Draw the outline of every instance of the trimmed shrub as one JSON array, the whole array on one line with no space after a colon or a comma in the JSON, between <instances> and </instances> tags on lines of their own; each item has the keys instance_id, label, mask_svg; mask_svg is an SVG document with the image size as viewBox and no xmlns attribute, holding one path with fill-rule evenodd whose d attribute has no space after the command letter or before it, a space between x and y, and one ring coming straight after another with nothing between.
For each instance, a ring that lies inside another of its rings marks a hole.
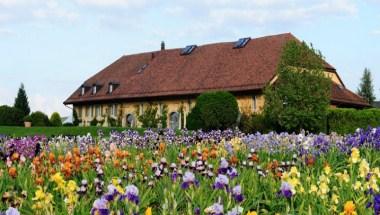
<instances>
[{"instance_id":1,"label":"trimmed shrub","mask_svg":"<svg viewBox=\"0 0 380 215\"><path fill-rule=\"evenodd\" d=\"M50 126L50 122L48 116L42 112L40 111L35 111L37 112L33 112L30 116L26 117L32 122L32 126L37 126L41 127L46 126Z\"/></svg>"},{"instance_id":2,"label":"trimmed shrub","mask_svg":"<svg viewBox=\"0 0 380 215\"><path fill-rule=\"evenodd\" d=\"M203 127L203 122L200 115L199 107L197 106L195 106L188 115L187 118L187 128L190 130L195 130L199 129Z\"/></svg>"},{"instance_id":3,"label":"trimmed shrub","mask_svg":"<svg viewBox=\"0 0 380 215\"><path fill-rule=\"evenodd\" d=\"M340 108L336 109L330 109L328 115L327 128L329 132L336 132L340 134L345 134L352 133L358 128L367 128L368 126L375 127L380 126L380 109L368 109L360 110L344 108Z\"/></svg>"},{"instance_id":4,"label":"trimmed shrub","mask_svg":"<svg viewBox=\"0 0 380 215\"><path fill-rule=\"evenodd\" d=\"M60 113L55 112L51 115L50 120L50 125L56 127L62 126L62 120L59 114Z\"/></svg>"},{"instance_id":5,"label":"trimmed shrub","mask_svg":"<svg viewBox=\"0 0 380 215\"><path fill-rule=\"evenodd\" d=\"M265 133L271 131L270 126L266 119L265 119L264 115L260 114L254 114L250 115L242 114L240 120L239 125L239 129L245 133L257 133L255 132Z\"/></svg>"},{"instance_id":6,"label":"trimmed shrub","mask_svg":"<svg viewBox=\"0 0 380 215\"><path fill-rule=\"evenodd\" d=\"M23 115L24 115L22 111L16 108L3 105L5 106L0 106L0 125L5 126L17 126L22 125L23 121Z\"/></svg>"},{"instance_id":7,"label":"trimmed shrub","mask_svg":"<svg viewBox=\"0 0 380 215\"><path fill-rule=\"evenodd\" d=\"M208 92L204 93L197 97L196 104L195 108L193 109L190 118L190 123L194 130L200 128L207 130L216 129L224 129L231 128L237 125L237 121L239 113L238 105L235 97L229 92L220 91L218 92ZM197 127L201 125L203 127ZM196 112L199 111L199 113Z\"/></svg>"}]
</instances>

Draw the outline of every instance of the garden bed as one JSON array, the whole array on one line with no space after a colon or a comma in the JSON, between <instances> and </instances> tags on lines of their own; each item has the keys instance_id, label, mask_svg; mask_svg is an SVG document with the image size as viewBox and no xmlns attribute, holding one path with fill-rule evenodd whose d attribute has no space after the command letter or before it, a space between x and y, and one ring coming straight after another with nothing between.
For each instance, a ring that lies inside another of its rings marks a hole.
<instances>
[{"instance_id":1,"label":"garden bed","mask_svg":"<svg viewBox=\"0 0 380 215\"><path fill-rule=\"evenodd\" d=\"M19 140L11 139L1 139L3 161L1 161L0 190L2 194L1 211L10 210L17 210L24 214L108 214L112 213L135 214L274 214L370 214L378 213L380 204L379 187L380 171L380 129L359 130L351 136L277 133L247 135L233 130L191 133L184 131L179 136L169 129L161 134L148 130L142 135L135 131L111 134L109 138L99 139L90 137L62 138L49 139L38 137Z\"/></svg>"}]
</instances>

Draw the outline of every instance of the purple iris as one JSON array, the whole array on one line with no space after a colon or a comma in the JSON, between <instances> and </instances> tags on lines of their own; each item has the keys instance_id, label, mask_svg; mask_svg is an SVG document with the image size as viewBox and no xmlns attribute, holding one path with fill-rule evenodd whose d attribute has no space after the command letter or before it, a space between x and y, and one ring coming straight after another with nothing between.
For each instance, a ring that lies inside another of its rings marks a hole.
<instances>
[{"instance_id":1,"label":"purple iris","mask_svg":"<svg viewBox=\"0 0 380 215\"><path fill-rule=\"evenodd\" d=\"M219 174L215 180L215 182L213 186L214 189L224 189L224 188L228 189L228 186L229 180L227 176L222 174Z\"/></svg>"},{"instance_id":2,"label":"purple iris","mask_svg":"<svg viewBox=\"0 0 380 215\"><path fill-rule=\"evenodd\" d=\"M293 193L292 195L292 186L290 184L286 182L282 182L280 189L280 194L286 198L288 198L288 199L292 197Z\"/></svg>"},{"instance_id":3,"label":"purple iris","mask_svg":"<svg viewBox=\"0 0 380 215\"><path fill-rule=\"evenodd\" d=\"M125 190L125 195L129 201L134 203L137 204L139 203L139 198L138 194L139 194L138 188L134 185L129 185L125 187L126 192Z\"/></svg>"},{"instance_id":4,"label":"purple iris","mask_svg":"<svg viewBox=\"0 0 380 215\"><path fill-rule=\"evenodd\" d=\"M370 208L373 204L374 212L375 215L380 215L380 194L375 194L377 195L374 195L373 203L371 202L369 202L366 206L366 208Z\"/></svg>"},{"instance_id":5,"label":"purple iris","mask_svg":"<svg viewBox=\"0 0 380 215\"><path fill-rule=\"evenodd\" d=\"M190 187L190 185L194 185L198 186L198 182L199 183L195 178L195 176L192 172L189 171L185 172L185 173L183 177L183 182L181 186L182 189L186 189Z\"/></svg>"},{"instance_id":6,"label":"purple iris","mask_svg":"<svg viewBox=\"0 0 380 215\"><path fill-rule=\"evenodd\" d=\"M236 168L231 168L227 170L227 175L232 179L238 176L238 172L237 172Z\"/></svg>"},{"instance_id":7,"label":"purple iris","mask_svg":"<svg viewBox=\"0 0 380 215\"><path fill-rule=\"evenodd\" d=\"M211 207L208 208L208 212L207 213L214 215L223 215L224 209L223 205L222 205L218 203L214 203Z\"/></svg>"},{"instance_id":8,"label":"purple iris","mask_svg":"<svg viewBox=\"0 0 380 215\"><path fill-rule=\"evenodd\" d=\"M99 214L100 215L109 215L110 213L110 212L107 206L108 201L106 199L102 198L101 199L97 199L93 204L93 206L91 210L91 215Z\"/></svg>"},{"instance_id":9,"label":"purple iris","mask_svg":"<svg viewBox=\"0 0 380 215\"><path fill-rule=\"evenodd\" d=\"M228 162L225 158L221 158L220 167L219 165L218 173L221 174L226 174L229 166Z\"/></svg>"},{"instance_id":10,"label":"purple iris","mask_svg":"<svg viewBox=\"0 0 380 215\"><path fill-rule=\"evenodd\" d=\"M105 194L104 194L103 198L108 201L113 201L116 196L118 193L117 189L116 188L113 184L111 184L107 186L108 192Z\"/></svg>"},{"instance_id":11,"label":"purple iris","mask_svg":"<svg viewBox=\"0 0 380 215\"><path fill-rule=\"evenodd\" d=\"M242 194L242 190L240 185L235 186L232 190L232 195L236 202L240 202L239 203L243 201L244 200L244 196Z\"/></svg>"},{"instance_id":12,"label":"purple iris","mask_svg":"<svg viewBox=\"0 0 380 215\"><path fill-rule=\"evenodd\" d=\"M9 207L4 214L5 215L20 215L20 211L19 213L18 209L11 207Z\"/></svg>"}]
</instances>

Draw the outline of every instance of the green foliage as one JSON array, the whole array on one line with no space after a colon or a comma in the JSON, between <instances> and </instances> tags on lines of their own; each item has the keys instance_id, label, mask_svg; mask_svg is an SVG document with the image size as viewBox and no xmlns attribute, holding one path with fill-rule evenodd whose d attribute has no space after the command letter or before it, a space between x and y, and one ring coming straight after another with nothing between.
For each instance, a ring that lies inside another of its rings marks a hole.
<instances>
[{"instance_id":1,"label":"green foliage","mask_svg":"<svg viewBox=\"0 0 380 215\"><path fill-rule=\"evenodd\" d=\"M204 93L197 97L196 105L191 112L188 117L188 129L198 129L200 128L208 130L215 129L224 129L231 128L236 125L239 112L238 105L235 97L229 92L220 91L218 92L208 92Z\"/></svg>"},{"instance_id":2,"label":"green foliage","mask_svg":"<svg viewBox=\"0 0 380 215\"><path fill-rule=\"evenodd\" d=\"M15 99L14 107L17 108L22 111L23 115L23 117L29 115L30 111L30 109L26 92L22 83L18 91L17 97Z\"/></svg>"},{"instance_id":3,"label":"green foliage","mask_svg":"<svg viewBox=\"0 0 380 215\"><path fill-rule=\"evenodd\" d=\"M371 72L368 68L365 68L361 81L358 91L357 90L358 95L362 96L369 104L373 105L373 104L376 99L374 92L373 79L372 81Z\"/></svg>"},{"instance_id":4,"label":"green foliage","mask_svg":"<svg viewBox=\"0 0 380 215\"><path fill-rule=\"evenodd\" d=\"M278 78L275 84L267 87L264 92L265 96L265 102L264 113L269 123L273 125L277 130L296 131L304 129L314 132L323 131L326 126L326 120L327 112L330 102L331 84L331 80L324 75L323 58L320 52L309 46L304 43L300 43L295 41L290 41L284 47L282 55L277 72Z\"/></svg>"},{"instance_id":5,"label":"green foliage","mask_svg":"<svg viewBox=\"0 0 380 215\"><path fill-rule=\"evenodd\" d=\"M50 120L50 125L56 127L62 126L62 120L59 114L60 113L55 112L51 115Z\"/></svg>"},{"instance_id":6,"label":"green foliage","mask_svg":"<svg viewBox=\"0 0 380 215\"><path fill-rule=\"evenodd\" d=\"M91 119L90 125L93 126L97 126L99 122L96 118L95 116L92 121ZM73 123L74 125L76 124L74 123Z\"/></svg>"},{"instance_id":7,"label":"green foliage","mask_svg":"<svg viewBox=\"0 0 380 215\"><path fill-rule=\"evenodd\" d=\"M251 114L253 115L242 114L240 120L239 125L239 129L245 133L254 133L258 132L262 133L266 133L270 131L270 126L266 120L266 119L263 114Z\"/></svg>"},{"instance_id":8,"label":"green foliage","mask_svg":"<svg viewBox=\"0 0 380 215\"><path fill-rule=\"evenodd\" d=\"M141 115L138 115L138 119L142 124L142 128L157 128L158 124L160 121L160 119L157 114L158 109L157 106L154 106L152 105L150 103Z\"/></svg>"},{"instance_id":9,"label":"green foliage","mask_svg":"<svg viewBox=\"0 0 380 215\"><path fill-rule=\"evenodd\" d=\"M101 129L104 133L105 136L109 136L111 131L118 131L120 132L125 131L126 128L118 127L103 127L101 128L92 126L84 127L74 126L70 123L66 123L61 127L34 127L28 128L16 126L0 126L0 134L4 134L8 136L19 137L31 136L38 135L43 135L47 137L63 135L73 136L82 135L80 136L86 135L89 133L96 138L98 130ZM136 130L143 135L144 129L133 129Z\"/></svg>"},{"instance_id":10,"label":"green foliage","mask_svg":"<svg viewBox=\"0 0 380 215\"><path fill-rule=\"evenodd\" d=\"M188 115L187 118L187 128L190 130L194 130L201 129L203 126L203 122L201 118L200 111L198 106L195 106Z\"/></svg>"},{"instance_id":11,"label":"green foliage","mask_svg":"<svg viewBox=\"0 0 380 215\"><path fill-rule=\"evenodd\" d=\"M0 106L0 125L13 126L22 125L23 119L23 112L17 108L11 107L4 105L5 106Z\"/></svg>"},{"instance_id":12,"label":"green foliage","mask_svg":"<svg viewBox=\"0 0 380 215\"><path fill-rule=\"evenodd\" d=\"M163 104L162 111L160 118L160 121L162 128L167 128L167 122L168 112L168 108L166 104L164 106Z\"/></svg>"},{"instance_id":13,"label":"green foliage","mask_svg":"<svg viewBox=\"0 0 380 215\"><path fill-rule=\"evenodd\" d=\"M109 126L114 127L119 126L118 123L118 122L117 118L111 117L112 116L107 116L107 119Z\"/></svg>"},{"instance_id":14,"label":"green foliage","mask_svg":"<svg viewBox=\"0 0 380 215\"><path fill-rule=\"evenodd\" d=\"M28 118L32 124L32 126L50 126L50 122L48 116L42 112L40 111L35 111L37 112L33 112Z\"/></svg>"},{"instance_id":15,"label":"green foliage","mask_svg":"<svg viewBox=\"0 0 380 215\"><path fill-rule=\"evenodd\" d=\"M376 108L370 109L359 110L353 109L339 108L337 109L333 109L329 110L328 119L328 128L329 132L336 132L340 134L345 134L354 132L358 128L367 128L368 126L375 127L380 126L380 109L374 109Z\"/></svg>"},{"instance_id":16,"label":"green foliage","mask_svg":"<svg viewBox=\"0 0 380 215\"><path fill-rule=\"evenodd\" d=\"M73 124L74 126L78 126L80 122L80 121L78 117L77 110L76 112L74 108L73 110L73 114L72 112L73 116Z\"/></svg>"}]
</instances>

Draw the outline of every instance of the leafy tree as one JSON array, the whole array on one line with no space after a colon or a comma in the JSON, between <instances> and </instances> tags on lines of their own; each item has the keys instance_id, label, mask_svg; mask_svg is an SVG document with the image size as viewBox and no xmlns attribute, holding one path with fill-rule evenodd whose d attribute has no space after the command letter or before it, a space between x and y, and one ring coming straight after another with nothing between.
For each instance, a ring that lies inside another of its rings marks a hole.
<instances>
[{"instance_id":1,"label":"leafy tree","mask_svg":"<svg viewBox=\"0 0 380 215\"><path fill-rule=\"evenodd\" d=\"M140 115L138 115L138 120L142 123L142 127L145 128L157 128L160 121L160 119L157 115L158 108L157 107L152 105L148 105L145 111Z\"/></svg>"},{"instance_id":2,"label":"leafy tree","mask_svg":"<svg viewBox=\"0 0 380 215\"><path fill-rule=\"evenodd\" d=\"M21 82L21 85L18 91L17 97L15 99L14 107L17 108L22 111L23 115L24 116L25 116L29 115L30 111L30 109L29 105L28 100L25 89L23 84Z\"/></svg>"},{"instance_id":3,"label":"leafy tree","mask_svg":"<svg viewBox=\"0 0 380 215\"><path fill-rule=\"evenodd\" d=\"M73 124L74 126L78 126L80 122L78 116L77 112L74 108L73 110L73 114L72 112L73 116Z\"/></svg>"},{"instance_id":4,"label":"leafy tree","mask_svg":"<svg viewBox=\"0 0 380 215\"><path fill-rule=\"evenodd\" d=\"M326 129L326 119L330 102L331 88L331 81L324 73L324 64L322 54L311 46L309 47L305 42L290 41L284 46L277 72L278 78L275 84L266 87L264 94L266 99L265 104L264 113L267 120L271 125L278 130L297 131L304 129L315 132L322 131Z\"/></svg>"},{"instance_id":5,"label":"leafy tree","mask_svg":"<svg viewBox=\"0 0 380 215\"><path fill-rule=\"evenodd\" d=\"M46 126L50 126L50 122L48 116L42 112L41 111L37 111L35 112L34 112L27 117L32 123L32 126L42 126L40 127Z\"/></svg>"},{"instance_id":6,"label":"leafy tree","mask_svg":"<svg viewBox=\"0 0 380 215\"><path fill-rule=\"evenodd\" d=\"M50 120L50 125L56 127L62 126L62 120L59 114L60 113L55 112L51 115Z\"/></svg>"},{"instance_id":7,"label":"leafy tree","mask_svg":"<svg viewBox=\"0 0 380 215\"><path fill-rule=\"evenodd\" d=\"M371 75L371 71L367 68L365 68L362 76L360 85L357 91L357 93L365 99L369 104L373 105L374 102L376 98L374 93L374 89L373 82Z\"/></svg>"},{"instance_id":8,"label":"leafy tree","mask_svg":"<svg viewBox=\"0 0 380 215\"><path fill-rule=\"evenodd\" d=\"M223 129L230 128L236 125L239 113L238 105L235 97L229 92L220 91L218 92L208 92L204 93L197 97L196 101L196 105L191 112L188 117L188 125L189 129L197 129L202 128L207 130L214 129Z\"/></svg>"},{"instance_id":9,"label":"leafy tree","mask_svg":"<svg viewBox=\"0 0 380 215\"><path fill-rule=\"evenodd\" d=\"M0 106L0 125L5 126L18 126L22 124L23 120L23 112L17 108L11 107L4 105L2 106Z\"/></svg>"}]
</instances>

